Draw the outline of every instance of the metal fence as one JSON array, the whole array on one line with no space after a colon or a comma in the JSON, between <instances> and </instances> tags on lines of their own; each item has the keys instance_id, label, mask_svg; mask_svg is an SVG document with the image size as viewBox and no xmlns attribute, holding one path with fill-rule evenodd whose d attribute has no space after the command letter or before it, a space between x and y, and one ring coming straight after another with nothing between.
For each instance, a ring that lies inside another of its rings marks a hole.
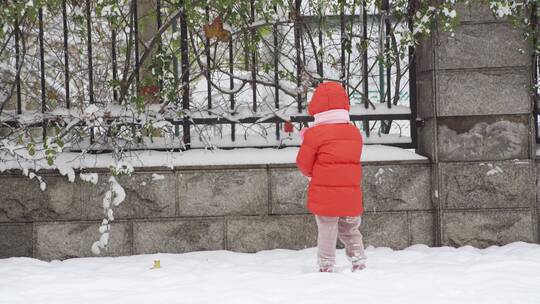
<instances>
[{"instance_id":1,"label":"metal fence","mask_svg":"<svg viewBox=\"0 0 540 304\"><path fill-rule=\"evenodd\" d=\"M367 143L381 143L408 148L416 147L416 109L414 49L409 47L407 60L399 66L376 63L369 45L376 42L370 38L369 27L378 27L378 36L383 37L377 52L384 53L392 47L392 29L396 27L390 14L371 14L365 1L359 1L358 12L347 12L344 8L337 14L325 16L325 21L336 32L339 52L331 66L322 59L324 45L334 36L321 28L322 21L317 16L307 13L302 0L294 0L294 19L273 23L271 32L253 45L266 46L271 50L262 66L263 54L257 49L244 46L258 39L256 35L257 25L250 28L246 34L235 36L220 45L229 68L216 67L216 48L210 38L201 36L200 30L190 27L185 13L181 11L177 16L164 16L161 0L155 0L155 37L169 32L180 37L180 53L171 60L172 72L180 88L176 102L183 111L175 116L167 115L163 118L175 126L174 136L181 139L181 148L196 147L197 127L226 126L227 144L217 145L225 148L238 146L240 126L262 125L275 131L261 143L245 141L244 146L292 146L300 144L298 140L283 141L285 137L295 137L282 129L288 120L300 129L313 119L305 112L309 93L281 87L284 61L291 63L292 68L285 72L298 89L308 82L311 90L318 82L325 80L340 80L348 91L355 106L349 118L365 133ZM31 127L41 127L44 139L59 117L53 111L55 107L73 108L75 103L100 104L105 102L96 98L95 67L97 58L93 14L93 1L87 0L83 3L86 37L85 53L87 70L83 102L80 97L74 102L72 94L72 58L69 21L70 1L64 0L62 4L62 43L61 72L63 97L53 106L48 95L50 85L46 79L46 71L52 64L47 61L46 36L43 8L39 10L37 51L39 60L40 120L32 122ZM143 84L140 72L151 53L141 50L141 31L138 1L130 2L131 20L128 40L133 38L133 55L120 59L118 31L112 26L107 32L110 63L107 74L108 81L119 83L132 80L121 69L120 60L134 70L132 84L124 88L116 86L110 92L113 104L127 94L140 95L148 87ZM21 125L20 118L24 114L22 87L26 83L21 77L21 31L16 21L14 25L14 66L16 73L15 114L3 119L2 124L16 127ZM200 84L206 82L205 105L195 102L192 90L196 81ZM384 140L376 140L392 133L396 121L405 122L411 136L397 134ZM166 47L160 38L144 42L157 50ZM257 14L253 1L245 0L250 4L250 22L257 23ZM89 128L89 142L94 143L96 128ZM156 80L158 96L164 85L162 80ZM291 53L281 54L278 50L286 49L285 44L290 44ZM267 90L271 100L261 98L261 89ZM209 24L215 17L206 9L206 20ZM216 72L228 76L218 81L213 78ZM389 0L384 0L382 10L389 11ZM368 45L352 52L351 45ZM164 28L164 20L172 20L170 27ZM114 114L106 118L110 125L115 119ZM340 76L329 75L329 70L338 71ZM228 84L217 88L213 81ZM290 91L297 92L296 96L284 95L284 90L290 95ZM166 102L159 96L156 104ZM396 76L403 81L396 85ZM245 91L240 92L238 82ZM240 69L244 74L236 75ZM371 101L370 95L376 95Z\"/></svg>"}]
</instances>

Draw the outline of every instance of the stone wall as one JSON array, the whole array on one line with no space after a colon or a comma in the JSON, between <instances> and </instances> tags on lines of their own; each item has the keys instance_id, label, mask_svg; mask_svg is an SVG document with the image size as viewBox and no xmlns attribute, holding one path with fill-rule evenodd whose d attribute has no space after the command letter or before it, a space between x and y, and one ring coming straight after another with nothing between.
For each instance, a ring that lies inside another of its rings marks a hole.
<instances>
[{"instance_id":1,"label":"stone wall","mask_svg":"<svg viewBox=\"0 0 540 304\"><path fill-rule=\"evenodd\" d=\"M305 207L307 181L292 164L264 165L178 168L170 170L156 168L136 171L133 177L118 179L126 191L126 200L115 209L115 220L112 225L110 247L103 255L112 256L165 252L177 253L204 250L227 250L247 252L278 248L298 249L315 246L316 238L316 225ZM363 184L365 212L361 228L367 246L386 246L399 249L415 244L460 246L469 244L482 247L521 240L532 242L537 241L537 222L531 211L530 200L538 207L535 183L537 178L529 161L517 160L464 164L459 162L434 164L427 161L366 163L363 167ZM107 188L108 172L101 171L97 186L78 180L73 183L53 172L43 173L48 188L42 193L36 181L22 176L20 172L0 174L0 257L27 256L46 260L93 256L89 247L99 236L98 228L102 218L102 199ZM152 173L163 175L164 180L152 180Z\"/></svg>"},{"instance_id":2,"label":"stone wall","mask_svg":"<svg viewBox=\"0 0 540 304\"><path fill-rule=\"evenodd\" d=\"M437 32L420 46L417 56L418 78L418 116L426 121L425 127L419 129L419 153L430 157L433 163L434 191L437 195L433 198L437 224L436 245L466 245L485 246L519 240L533 242L538 240L538 223L536 199L534 113L531 92L531 47L522 37L521 32L503 20L495 19L487 6L471 0L469 5L461 5L457 14L463 17L454 34Z\"/></svg>"},{"instance_id":3,"label":"stone wall","mask_svg":"<svg viewBox=\"0 0 540 304\"><path fill-rule=\"evenodd\" d=\"M178 168L174 170L140 170L132 177L118 180L126 190L127 198L115 211L115 221L112 226L110 247L106 255L112 256L164 252L184 252L200 250L228 250L248 252L277 248L297 249L316 246L316 224L304 206L307 181L293 165L276 165ZM107 187L107 172L100 173L98 185L94 185L77 180L74 184L51 172L43 175L48 184L46 191L41 192L36 181L15 173L0 175L0 257L29 256L47 260L91 256L90 246L99 236L98 228L102 218L102 199ZM371 163L364 166L365 215L362 227L367 245L402 248L419 243L434 245L433 212L430 193L431 169L428 161ZM152 181L152 172L164 175L164 180Z\"/></svg>"}]
</instances>

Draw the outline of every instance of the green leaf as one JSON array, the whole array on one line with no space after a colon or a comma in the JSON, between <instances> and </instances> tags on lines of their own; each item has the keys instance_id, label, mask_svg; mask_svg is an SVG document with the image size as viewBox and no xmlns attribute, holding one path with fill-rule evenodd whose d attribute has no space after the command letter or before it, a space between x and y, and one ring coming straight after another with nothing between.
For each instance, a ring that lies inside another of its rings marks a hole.
<instances>
[{"instance_id":1,"label":"green leaf","mask_svg":"<svg viewBox=\"0 0 540 304\"><path fill-rule=\"evenodd\" d=\"M31 143L27 145L27 150L30 156L34 156L36 151L35 150L35 145Z\"/></svg>"},{"instance_id":2,"label":"green leaf","mask_svg":"<svg viewBox=\"0 0 540 304\"><path fill-rule=\"evenodd\" d=\"M262 26L258 28L257 31L260 36L266 36L271 34L272 32L272 27L270 26Z\"/></svg>"}]
</instances>

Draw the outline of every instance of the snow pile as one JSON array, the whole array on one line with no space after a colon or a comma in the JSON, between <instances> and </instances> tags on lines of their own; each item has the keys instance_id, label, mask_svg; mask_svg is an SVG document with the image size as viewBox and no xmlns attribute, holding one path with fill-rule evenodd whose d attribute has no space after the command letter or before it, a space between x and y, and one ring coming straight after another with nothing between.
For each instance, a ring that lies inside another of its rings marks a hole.
<instances>
[{"instance_id":1,"label":"snow pile","mask_svg":"<svg viewBox=\"0 0 540 304\"><path fill-rule=\"evenodd\" d=\"M101 250L107 248L108 244L110 229L111 229L110 222L114 221L114 216L113 207L116 207L122 203L126 198L126 194L124 188L119 184L114 176L111 176L108 181L109 181L109 190L107 190L103 199L103 208L105 217L102 221L102 225L100 226L99 231L101 235L99 240L94 242L91 247L92 254L99 255L101 252Z\"/></svg>"},{"instance_id":2,"label":"snow pile","mask_svg":"<svg viewBox=\"0 0 540 304\"><path fill-rule=\"evenodd\" d=\"M96 185L99 179L99 177L97 173L80 173L80 179L86 182L92 183L92 184Z\"/></svg>"},{"instance_id":3,"label":"snow pile","mask_svg":"<svg viewBox=\"0 0 540 304\"><path fill-rule=\"evenodd\" d=\"M152 180L155 181L163 180L166 178L164 177L166 176L155 173L153 173L152 176Z\"/></svg>"},{"instance_id":4,"label":"snow pile","mask_svg":"<svg viewBox=\"0 0 540 304\"><path fill-rule=\"evenodd\" d=\"M185 254L159 254L112 258L89 258L47 262L26 258L0 259L0 304L35 303L45 304L82 303L128 303L132 304L145 303L319 303L323 304L334 303L401 303L496 304L503 303L540 304L540 244L514 243L501 247L492 247L482 250L471 247L453 248L432 248L422 245L416 245L400 252L385 248L368 248L368 269L355 273L350 272L343 250L338 251L338 273L318 273L315 264L315 248L298 251L286 250L263 251L256 254L243 254L224 251L196 252ZM155 261L160 259L161 269L150 269Z\"/></svg>"},{"instance_id":5,"label":"snow pile","mask_svg":"<svg viewBox=\"0 0 540 304\"><path fill-rule=\"evenodd\" d=\"M24 170L23 173L24 175L30 177L28 178L32 179L36 178L38 180L40 187L41 191L45 191L46 189L46 184L42 177L32 172L27 171L29 170Z\"/></svg>"}]
</instances>

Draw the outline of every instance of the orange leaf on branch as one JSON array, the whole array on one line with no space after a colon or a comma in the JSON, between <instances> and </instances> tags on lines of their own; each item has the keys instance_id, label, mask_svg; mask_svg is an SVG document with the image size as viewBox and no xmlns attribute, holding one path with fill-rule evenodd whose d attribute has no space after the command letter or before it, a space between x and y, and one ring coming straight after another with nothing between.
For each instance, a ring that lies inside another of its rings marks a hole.
<instances>
[{"instance_id":1,"label":"orange leaf on branch","mask_svg":"<svg viewBox=\"0 0 540 304\"><path fill-rule=\"evenodd\" d=\"M205 36L205 37L209 39L215 38L219 41L224 42L230 41L229 40L231 36L231 33L223 28L223 21L222 21L220 16L217 16L211 24L204 25L203 28Z\"/></svg>"},{"instance_id":2,"label":"orange leaf on branch","mask_svg":"<svg viewBox=\"0 0 540 304\"><path fill-rule=\"evenodd\" d=\"M142 96L155 96L159 93L159 89L158 86L154 85L151 85L147 86L142 86L140 89L139 95Z\"/></svg>"},{"instance_id":3,"label":"orange leaf on branch","mask_svg":"<svg viewBox=\"0 0 540 304\"><path fill-rule=\"evenodd\" d=\"M52 90L48 90L47 93L47 99L52 100L58 100L58 96L57 92L56 92Z\"/></svg>"}]
</instances>

